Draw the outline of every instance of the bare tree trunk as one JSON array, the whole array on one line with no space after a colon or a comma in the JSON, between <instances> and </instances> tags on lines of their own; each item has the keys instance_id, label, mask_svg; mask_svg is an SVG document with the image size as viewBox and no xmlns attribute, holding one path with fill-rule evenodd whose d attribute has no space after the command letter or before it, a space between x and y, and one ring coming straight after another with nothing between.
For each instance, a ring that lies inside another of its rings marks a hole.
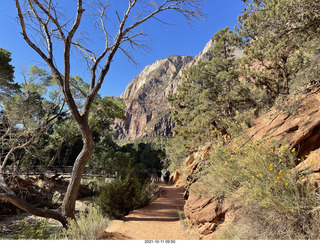
<instances>
[{"instance_id":1,"label":"bare tree trunk","mask_svg":"<svg viewBox=\"0 0 320 244\"><path fill-rule=\"evenodd\" d=\"M284 86L283 84L284 88L284 94L288 95L289 93L289 79L287 69L288 68L284 67L282 72L283 74Z\"/></svg>"},{"instance_id":2,"label":"bare tree trunk","mask_svg":"<svg viewBox=\"0 0 320 244\"><path fill-rule=\"evenodd\" d=\"M83 147L74 164L71 177L62 206L62 212L64 216L74 219L75 217L74 213L75 211L75 203L77 198L84 169L90 158L92 154L94 149L93 136L87 121L83 121L83 126L80 127L81 129L83 141Z\"/></svg>"},{"instance_id":3,"label":"bare tree trunk","mask_svg":"<svg viewBox=\"0 0 320 244\"><path fill-rule=\"evenodd\" d=\"M0 189L4 190L7 193L13 195L15 195L14 191L6 184L4 177L4 173L2 169L0 167Z\"/></svg>"},{"instance_id":4,"label":"bare tree trunk","mask_svg":"<svg viewBox=\"0 0 320 244\"><path fill-rule=\"evenodd\" d=\"M282 75L284 83L283 86L284 90L284 94L288 95L289 93L289 77L287 64L288 60L288 58L289 57L285 56L281 58L282 64L281 71L282 69Z\"/></svg>"}]
</instances>

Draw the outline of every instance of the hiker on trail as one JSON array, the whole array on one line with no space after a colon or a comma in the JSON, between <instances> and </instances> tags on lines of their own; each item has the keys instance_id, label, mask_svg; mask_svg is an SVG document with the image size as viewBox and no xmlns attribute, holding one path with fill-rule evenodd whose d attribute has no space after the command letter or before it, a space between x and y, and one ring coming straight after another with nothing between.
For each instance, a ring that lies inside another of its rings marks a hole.
<instances>
[{"instance_id":1,"label":"hiker on trail","mask_svg":"<svg viewBox=\"0 0 320 244\"><path fill-rule=\"evenodd\" d=\"M161 178L162 174L160 169L158 169L156 173L157 175L157 182L161 182Z\"/></svg>"},{"instance_id":2,"label":"hiker on trail","mask_svg":"<svg viewBox=\"0 0 320 244\"><path fill-rule=\"evenodd\" d=\"M167 185L168 184L170 176L170 171L168 169L164 172L163 177L164 181Z\"/></svg>"}]
</instances>

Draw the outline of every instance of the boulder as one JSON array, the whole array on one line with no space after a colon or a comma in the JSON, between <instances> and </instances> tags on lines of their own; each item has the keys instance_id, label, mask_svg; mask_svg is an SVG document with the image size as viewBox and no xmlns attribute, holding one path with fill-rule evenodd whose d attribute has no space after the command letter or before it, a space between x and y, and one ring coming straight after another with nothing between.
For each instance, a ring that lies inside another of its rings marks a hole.
<instances>
[{"instance_id":1,"label":"boulder","mask_svg":"<svg viewBox=\"0 0 320 244\"><path fill-rule=\"evenodd\" d=\"M180 177L180 173L177 171L175 171L173 175L173 184L176 184L178 181Z\"/></svg>"},{"instance_id":2,"label":"boulder","mask_svg":"<svg viewBox=\"0 0 320 244\"><path fill-rule=\"evenodd\" d=\"M295 148L296 150L297 157L303 157L316 149L320 148L320 95L317 91L313 93L303 94L299 97L300 102L295 113L289 114L273 110L255 121L255 125L248 130L248 134L254 139L260 139L273 138L279 140L280 143L288 145L291 148Z\"/></svg>"},{"instance_id":3,"label":"boulder","mask_svg":"<svg viewBox=\"0 0 320 244\"><path fill-rule=\"evenodd\" d=\"M226 212L229 208L223 207L223 199L218 197L215 198L211 197L206 197L193 192L191 192L189 197L184 207L184 214L186 218L186 222L188 223L189 227L195 228L200 236L210 235L220 223L224 221L225 216Z\"/></svg>"},{"instance_id":4,"label":"boulder","mask_svg":"<svg viewBox=\"0 0 320 244\"><path fill-rule=\"evenodd\" d=\"M194 161L194 156L193 155L189 155L191 156L187 157L183 164L186 168L187 167L193 163Z\"/></svg>"},{"instance_id":5,"label":"boulder","mask_svg":"<svg viewBox=\"0 0 320 244\"><path fill-rule=\"evenodd\" d=\"M307 158L300 163L296 166L295 170L302 172L307 170L311 170L315 172L320 172L320 148L316 150L311 152L307 157Z\"/></svg>"}]
</instances>

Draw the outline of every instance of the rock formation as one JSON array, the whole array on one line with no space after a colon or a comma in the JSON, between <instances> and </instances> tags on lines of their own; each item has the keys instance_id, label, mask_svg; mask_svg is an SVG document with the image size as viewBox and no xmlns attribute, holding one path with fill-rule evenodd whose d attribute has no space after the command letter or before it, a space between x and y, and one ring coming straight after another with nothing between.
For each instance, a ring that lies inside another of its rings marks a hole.
<instances>
[{"instance_id":1,"label":"rock formation","mask_svg":"<svg viewBox=\"0 0 320 244\"><path fill-rule=\"evenodd\" d=\"M120 97L125 102L126 108L126 121L117 120L115 124L116 138L119 140L133 140L137 138L163 136L167 136L171 133L174 123L171 118L169 105L165 98L170 94L175 93L180 82L184 70L193 65L202 59L206 59L210 54L210 50L213 45L213 39L211 39L200 54L195 57L175 55L162 59L158 60L154 63L145 67L142 72L131 81L124 92Z\"/></svg>"},{"instance_id":2,"label":"rock formation","mask_svg":"<svg viewBox=\"0 0 320 244\"><path fill-rule=\"evenodd\" d=\"M307 157L307 159L301 162L297 161L297 166L291 170L300 172L311 171L311 178L316 185L320 186L320 145L319 141L320 135L320 112L319 108L320 104L320 95L319 86L311 92L300 94L296 102L289 105L293 108L290 113L273 109L255 121L255 125L250 128L247 133L253 140L268 139L275 139L282 145L287 145L289 149L296 153L297 158L303 158ZM237 200L235 205L224 201L224 199L218 196L206 196L200 195L195 191L191 189L202 187L201 178L191 178L199 171L206 165L212 145L208 144L194 151L193 151L183 164L184 171L183 173L184 177L180 177L180 185L186 184L191 179L193 183L189 184L185 196L187 200L184 208L184 212L188 226L195 230L201 239L211 239L217 236L224 228L228 229L232 224L234 219L242 215L243 213L242 203ZM215 228L219 226L219 230Z\"/></svg>"}]
</instances>

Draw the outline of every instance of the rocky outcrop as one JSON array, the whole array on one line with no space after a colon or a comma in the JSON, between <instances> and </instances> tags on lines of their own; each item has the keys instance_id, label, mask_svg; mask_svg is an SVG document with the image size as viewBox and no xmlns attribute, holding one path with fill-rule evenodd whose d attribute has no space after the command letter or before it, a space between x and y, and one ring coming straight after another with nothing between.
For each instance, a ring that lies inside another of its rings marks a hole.
<instances>
[{"instance_id":1,"label":"rocky outcrop","mask_svg":"<svg viewBox=\"0 0 320 244\"><path fill-rule=\"evenodd\" d=\"M290 114L278 112L274 110L271 111L257 120L255 124L248 132L253 139L276 139L281 143L288 145L291 149L295 148L298 158L304 157L316 149L320 148L320 93L318 92L311 93L300 95L299 102L291 106L295 106L295 111Z\"/></svg>"},{"instance_id":2,"label":"rocky outcrop","mask_svg":"<svg viewBox=\"0 0 320 244\"><path fill-rule=\"evenodd\" d=\"M314 90L315 91L300 95L298 100L299 102L294 105L296 109L293 113L289 114L272 111L257 120L255 125L248 132L253 139L276 139L281 144L286 145L295 152L296 156L299 160L295 169L292 169L298 172L308 171L312 173L311 177L313 177L315 184L320 185L320 104L320 96L319 87ZM305 159L300 161L301 157Z\"/></svg>"},{"instance_id":3,"label":"rocky outcrop","mask_svg":"<svg viewBox=\"0 0 320 244\"><path fill-rule=\"evenodd\" d=\"M209 153L212 145L209 143L204 146L192 152L189 157L187 157L183 164L183 169L182 176L176 184L179 185L187 184L186 191L184 195L186 201L184 208L185 221L187 226L195 231L198 236L202 239L210 239L210 237L215 230L217 226L225 220L225 215L228 209L224 203L224 199L216 196L205 196L198 194L196 190L192 190L201 187L201 178L194 178L194 176L201 172L208 162Z\"/></svg>"},{"instance_id":4,"label":"rocky outcrop","mask_svg":"<svg viewBox=\"0 0 320 244\"><path fill-rule=\"evenodd\" d=\"M215 229L219 223L224 221L226 212L227 209L223 208L223 199L219 198L207 197L192 193L186 203L184 207L184 212L186 219L187 224L193 228L196 229L200 236L204 237L213 233Z\"/></svg>"},{"instance_id":5,"label":"rocky outcrop","mask_svg":"<svg viewBox=\"0 0 320 244\"><path fill-rule=\"evenodd\" d=\"M248 134L255 140L266 139L266 140L275 139L282 145L287 145L291 151L295 152L298 158L307 158L304 160L297 160L297 166L291 170L297 172L304 174L306 170L316 186L320 186L320 100L320 91L316 88L315 91L304 94L300 94L295 103L288 104L288 106L294 106L295 109L288 113L273 109L255 121L255 125L248 130ZM198 193L200 188L206 187L202 184L200 171L205 167L209 158L210 150L214 145L207 144L196 151L192 152L183 164L185 173L184 182L188 185L185 197L187 200L184 209L185 218L189 227L196 231L200 239L210 239L217 238L219 234L230 227L236 218L240 218L244 213L244 203L241 203L241 196L234 196L235 200L231 204L227 202L220 196L201 195ZM198 174L201 178L193 178ZM305 178L301 178L303 183Z\"/></svg>"},{"instance_id":6,"label":"rocky outcrop","mask_svg":"<svg viewBox=\"0 0 320 244\"><path fill-rule=\"evenodd\" d=\"M234 201L238 203L235 204L228 202L221 196L201 195L199 192L205 187L202 181L202 178L193 178L203 170L210 161L209 158L212 146L209 142L205 146L201 147L197 150L192 152L190 156L186 158L183 167L184 171L178 182L180 186L184 183L187 185L185 195L186 202L184 208L185 222L187 226L195 232L199 239L208 240L215 238L217 226L220 229L232 222L236 215L237 217L241 209L241 205L240 201Z\"/></svg>"},{"instance_id":7,"label":"rocky outcrop","mask_svg":"<svg viewBox=\"0 0 320 244\"><path fill-rule=\"evenodd\" d=\"M211 39L200 54L195 57L175 55L162 59L158 60L154 63L145 67L142 72L131 81L124 92L120 97L124 102L126 106L126 121L117 120L114 127L116 132L116 139L121 140L133 140L137 138L163 136L167 136L171 134L174 123L171 118L170 109L169 105L166 99L168 95L175 93L183 75L183 71L195 64L200 60L207 59L210 54L210 50L213 45L213 40Z\"/></svg>"}]
</instances>

